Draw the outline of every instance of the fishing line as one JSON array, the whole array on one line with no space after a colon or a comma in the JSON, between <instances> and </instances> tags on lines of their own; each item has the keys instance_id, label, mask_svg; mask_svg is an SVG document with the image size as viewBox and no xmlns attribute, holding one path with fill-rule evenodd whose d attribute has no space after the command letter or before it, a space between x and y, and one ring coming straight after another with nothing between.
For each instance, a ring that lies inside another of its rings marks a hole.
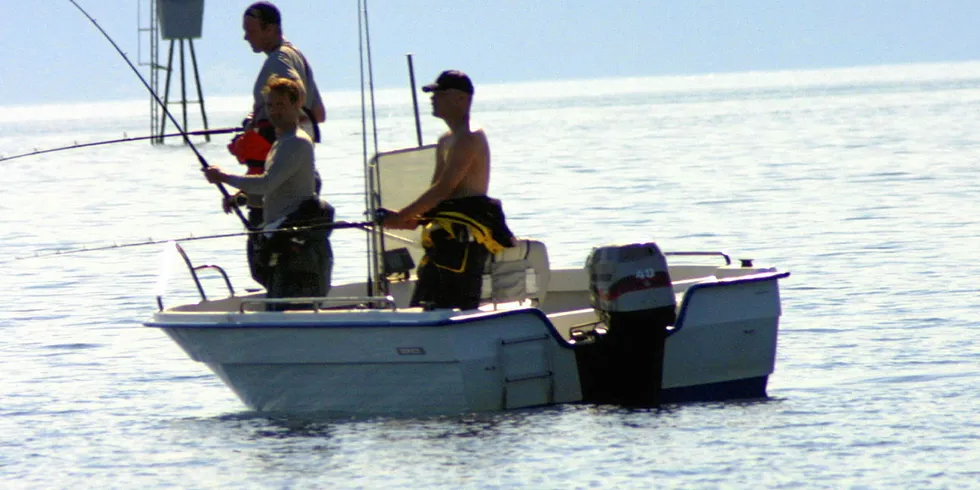
<instances>
[{"instance_id":1,"label":"fishing line","mask_svg":"<svg viewBox=\"0 0 980 490\"><path fill-rule=\"evenodd\" d=\"M94 18L87 13L75 0L69 0L102 34L126 62L161 108L165 114L178 130L184 141L191 149L198 159L203 169L209 168L209 165L203 156L189 138L188 134L178 122L160 98L153 90L139 71L126 55ZM244 227L248 229L248 222L239 207L233 207L234 211L240 219ZM230 198L230 195L224 186L220 183L215 183L216 186L226 199Z\"/></svg>"},{"instance_id":2,"label":"fishing line","mask_svg":"<svg viewBox=\"0 0 980 490\"><path fill-rule=\"evenodd\" d=\"M377 155L379 150L378 145L378 135L376 119L376 110L373 77L373 68L369 27L367 0L362 0L364 4L363 14L364 18L364 33L366 48L368 76L369 91L371 104L372 131L374 150L374 154Z\"/></svg>"},{"instance_id":3,"label":"fishing line","mask_svg":"<svg viewBox=\"0 0 980 490\"><path fill-rule=\"evenodd\" d=\"M37 253L33 255L16 257L5 261L0 261L2 263L15 261L75 254L137 247L164 244L172 242L185 242L255 235L270 233L262 229L201 236L192 236L158 240L150 239L140 242L107 245L98 247L74 249L41 253ZM368 231L377 224L373 221L353 222L339 221L337 222L304 226L296 226L277 229L275 232L290 233L315 230L360 229Z\"/></svg>"},{"instance_id":4,"label":"fishing line","mask_svg":"<svg viewBox=\"0 0 980 490\"><path fill-rule=\"evenodd\" d=\"M371 169L370 161L368 157L367 126L367 105L365 97L365 38L366 0L358 0L357 4L358 26L358 40L360 88L363 163L365 194L365 207L369 212L373 212L373 203L377 200L372 194L371 189L374 189L374 174ZM377 250L381 247L377 244L379 239L369 234L366 238L367 260L367 267L368 275L366 280L367 296L375 295L374 271L378 270L380 265Z\"/></svg>"},{"instance_id":5,"label":"fishing line","mask_svg":"<svg viewBox=\"0 0 980 490\"><path fill-rule=\"evenodd\" d=\"M49 149L41 150L36 149L32 152L15 155L7 157L0 157L0 162L25 157L60 151L103 145L152 139L182 136L186 133L169 133L171 134L134 137L124 137L118 139L86 143L76 143L72 145ZM221 129L206 130L187 132L186 134L194 136L223 134L241 131L244 128L225 128Z\"/></svg>"}]
</instances>

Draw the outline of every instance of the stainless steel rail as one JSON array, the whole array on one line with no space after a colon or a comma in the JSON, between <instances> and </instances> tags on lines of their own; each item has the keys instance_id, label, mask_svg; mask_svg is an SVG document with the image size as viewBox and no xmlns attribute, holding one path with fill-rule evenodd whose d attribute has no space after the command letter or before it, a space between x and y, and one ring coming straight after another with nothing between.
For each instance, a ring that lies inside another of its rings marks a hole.
<instances>
[{"instance_id":1,"label":"stainless steel rail","mask_svg":"<svg viewBox=\"0 0 980 490\"><path fill-rule=\"evenodd\" d=\"M198 271L209 269L216 270L222 276L231 297L235 295L234 289L226 272L220 266L209 264L198 266L193 266L188 256L179 243L173 241L173 246L178 252L186 264L197 289L201 297L202 301L207 301L207 297L198 275ZM163 312L164 308L162 298L162 291L156 298L159 310Z\"/></svg>"},{"instance_id":2,"label":"stainless steel rail","mask_svg":"<svg viewBox=\"0 0 980 490\"><path fill-rule=\"evenodd\" d=\"M243 299L239 307L239 313L246 313L245 305L309 305L314 312L320 312L331 307L346 306L353 308L360 306L367 308L371 305L384 305L384 308L396 311L396 301L390 296L367 296L365 297L303 297L281 298L265 298ZM260 311L267 311L263 307Z\"/></svg>"},{"instance_id":3,"label":"stainless steel rail","mask_svg":"<svg viewBox=\"0 0 980 490\"><path fill-rule=\"evenodd\" d=\"M716 251L712 252L706 251L674 251L672 252L664 252L664 256L718 256L724 258L726 265L731 265L732 263L730 256L722 252Z\"/></svg>"}]
</instances>

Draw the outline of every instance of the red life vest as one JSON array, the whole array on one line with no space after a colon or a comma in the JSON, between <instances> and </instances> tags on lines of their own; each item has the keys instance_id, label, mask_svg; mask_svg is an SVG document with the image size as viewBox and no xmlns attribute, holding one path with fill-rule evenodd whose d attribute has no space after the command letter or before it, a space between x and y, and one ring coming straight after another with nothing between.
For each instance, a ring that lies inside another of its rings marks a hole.
<instances>
[{"instance_id":1,"label":"red life vest","mask_svg":"<svg viewBox=\"0 0 980 490\"><path fill-rule=\"evenodd\" d=\"M249 165L248 175L262 174L267 155L271 148L272 144L268 137L262 135L271 133L274 142L274 131L271 131L271 125L267 120L263 120L256 123L252 129L236 136L228 146L229 152L236 156L240 163ZM259 171L255 171L256 167Z\"/></svg>"}]
</instances>

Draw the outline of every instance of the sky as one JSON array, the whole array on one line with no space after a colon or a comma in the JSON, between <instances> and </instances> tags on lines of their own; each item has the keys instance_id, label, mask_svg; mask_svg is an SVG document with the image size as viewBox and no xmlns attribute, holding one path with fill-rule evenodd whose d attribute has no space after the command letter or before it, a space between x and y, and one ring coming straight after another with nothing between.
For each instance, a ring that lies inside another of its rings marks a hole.
<instances>
[{"instance_id":1,"label":"sky","mask_svg":"<svg viewBox=\"0 0 980 490\"><path fill-rule=\"evenodd\" d=\"M375 88L409 87L406 53L413 52L417 85L429 82L443 69L454 68L468 72L476 84L555 80L787 70L972 60L980 59L980 37L976 32L976 0L456 0L366 0ZM114 48L69 0L5 1L0 32L0 106L145 99L147 90ZM321 92L357 90L360 82L357 0L279 0L285 35L310 59ZM264 55L252 53L242 37L241 15L251 1L205 0L202 37L194 42L204 96L248 96ZM149 0L77 0L100 24L134 64L148 61L148 37L137 29L148 24ZM165 64L169 41L161 41L160 63ZM188 77L192 76L188 51ZM145 78L149 69L139 67Z\"/></svg>"}]
</instances>

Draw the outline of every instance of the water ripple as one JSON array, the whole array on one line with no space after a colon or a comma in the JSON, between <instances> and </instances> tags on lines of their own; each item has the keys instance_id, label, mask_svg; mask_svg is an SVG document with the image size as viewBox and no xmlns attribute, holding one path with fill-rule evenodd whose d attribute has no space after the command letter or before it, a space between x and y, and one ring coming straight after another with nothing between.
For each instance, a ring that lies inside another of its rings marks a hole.
<instances>
[{"instance_id":1,"label":"water ripple","mask_svg":"<svg viewBox=\"0 0 980 490\"><path fill-rule=\"evenodd\" d=\"M741 86L710 77L665 90L657 80L619 81L620 93L585 85L564 96L508 90L481 99L479 117L495 148L492 194L502 199L513 231L545 240L553 267L581 267L594 244L656 240L666 250L724 250L793 272L781 290L784 314L769 399L740 402L672 405L656 411L584 404L501 413L421 418L388 417L293 419L252 413L204 366L191 360L162 333L139 326L154 310L159 247L140 247L0 263L5 308L0 313L0 480L24 488L650 488L975 488L980 438L979 372L980 312L976 299L976 252L980 247L980 220L971 213L980 195L974 184L980 110L980 64L921 67L923 80L887 72L835 71L785 77L738 75ZM238 231L239 223L220 212L217 192L203 181L195 157L182 146L114 145L91 152L62 153L6 166L3 241L10 256L139 241L147 237L200 236ZM327 129L338 136L316 149L325 189L342 219L359 220L363 209L360 138L356 100L332 113ZM0 154L82 140L140 133L146 125L142 102L139 109L89 120L33 120L29 131L0 117ZM188 243L191 259L224 265L237 288L252 287L240 238ZM364 235L351 231L334 235L337 281L363 278ZM395 103L380 123L382 149L413 145L411 113ZM198 298L187 275L171 279L163 293L167 305ZM233 167L222 144L201 145L207 159ZM229 109L209 114L216 126L238 124L241 114ZM111 176L133 175L134 161L146 178L117 179ZM443 129L431 124L430 142Z\"/></svg>"}]
</instances>

